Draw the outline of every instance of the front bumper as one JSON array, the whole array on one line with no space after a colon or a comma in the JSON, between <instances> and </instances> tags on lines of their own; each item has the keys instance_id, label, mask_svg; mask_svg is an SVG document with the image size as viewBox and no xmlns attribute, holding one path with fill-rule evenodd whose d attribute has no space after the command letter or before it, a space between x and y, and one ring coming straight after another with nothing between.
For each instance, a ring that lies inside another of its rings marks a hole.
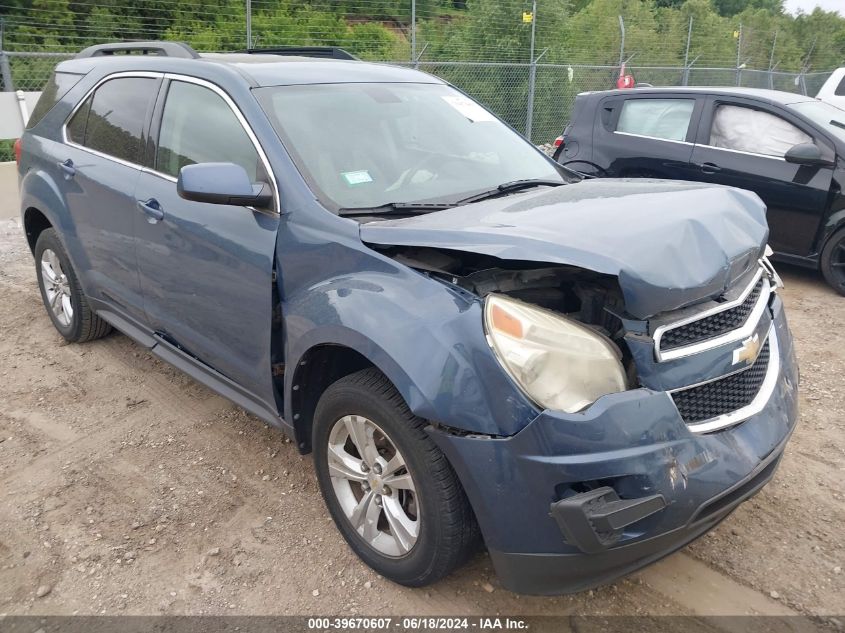
<instances>
[{"instance_id":1,"label":"front bumper","mask_svg":"<svg viewBox=\"0 0 845 633\"><path fill-rule=\"evenodd\" d=\"M648 564L676 550L714 527L741 503L761 489L773 476L797 419L797 372L792 340L779 298L772 303L774 330L779 342L780 370L774 391L761 411L736 426L710 434L693 434L686 426L667 392L641 389L605 396L582 413L543 412L514 437L498 438L453 435L433 428L429 431L452 463L471 501L495 567L504 586L520 593L551 594L579 591L606 582ZM560 529L553 504L600 488L610 488L623 500L663 498L639 519L620 528L607 545L586 552L582 542Z\"/></svg>"}]
</instances>

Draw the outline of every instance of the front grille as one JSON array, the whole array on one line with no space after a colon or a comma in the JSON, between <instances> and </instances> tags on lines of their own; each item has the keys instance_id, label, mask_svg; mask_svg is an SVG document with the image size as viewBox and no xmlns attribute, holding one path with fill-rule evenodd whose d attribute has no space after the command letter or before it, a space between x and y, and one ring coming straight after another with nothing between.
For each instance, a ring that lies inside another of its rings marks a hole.
<instances>
[{"instance_id":1,"label":"front grille","mask_svg":"<svg viewBox=\"0 0 845 633\"><path fill-rule=\"evenodd\" d=\"M770 357L770 344L767 340L753 365L742 371L714 381L672 393L672 397L681 416L687 424L693 424L729 413L749 405L759 392L766 376Z\"/></svg>"},{"instance_id":2,"label":"front grille","mask_svg":"<svg viewBox=\"0 0 845 633\"><path fill-rule=\"evenodd\" d=\"M742 326L748 318L757 302L763 289L763 284L768 282L763 276L740 305L675 328L667 330L660 339L660 351L667 351L683 347L720 336Z\"/></svg>"}]
</instances>

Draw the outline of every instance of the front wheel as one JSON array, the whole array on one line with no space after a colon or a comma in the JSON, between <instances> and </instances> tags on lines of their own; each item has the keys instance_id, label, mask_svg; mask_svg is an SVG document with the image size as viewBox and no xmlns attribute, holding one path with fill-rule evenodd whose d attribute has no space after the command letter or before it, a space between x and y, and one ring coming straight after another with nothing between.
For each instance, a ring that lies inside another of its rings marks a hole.
<instances>
[{"instance_id":1,"label":"front wheel","mask_svg":"<svg viewBox=\"0 0 845 633\"><path fill-rule=\"evenodd\" d=\"M845 227L834 233L824 246L820 259L820 267L823 275L828 284L832 286L839 294L845 295Z\"/></svg>"},{"instance_id":2,"label":"front wheel","mask_svg":"<svg viewBox=\"0 0 845 633\"><path fill-rule=\"evenodd\" d=\"M320 487L330 513L346 541L362 560L384 577L406 586L422 586L442 578L467 559L476 544L478 531L468 500L450 464L425 431L426 422L412 414L388 379L375 369L366 369L341 379L329 387L320 399L314 416L313 439L315 466Z\"/></svg>"}]
</instances>

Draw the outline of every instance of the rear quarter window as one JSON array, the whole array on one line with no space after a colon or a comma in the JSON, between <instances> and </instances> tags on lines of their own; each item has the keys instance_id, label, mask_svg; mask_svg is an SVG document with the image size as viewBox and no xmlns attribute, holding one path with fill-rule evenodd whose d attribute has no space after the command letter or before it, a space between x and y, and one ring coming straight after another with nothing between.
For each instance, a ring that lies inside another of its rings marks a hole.
<instances>
[{"instance_id":1,"label":"rear quarter window","mask_svg":"<svg viewBox=\"0 0 845 633\"><path fill-rule=\"evenodd\" d=\"M616 129L617 132L632 134L660 139L682 141L686 138L695 105L695 99L628 99L623 103Z\"/></svg>"},{"instance_id":2,"label":"rear quarter window","mask_svg":"<svg viewBox=\"0 0 845 633\"><path fill-rule=\"evenodd\" d=\"M30 129L39 123L46 115L69 91L73 86L77 84L83 75L61 72L56 71L51 77L44 88L34 109L29 118L26 128Z\"/></svg>"}]
</instances>

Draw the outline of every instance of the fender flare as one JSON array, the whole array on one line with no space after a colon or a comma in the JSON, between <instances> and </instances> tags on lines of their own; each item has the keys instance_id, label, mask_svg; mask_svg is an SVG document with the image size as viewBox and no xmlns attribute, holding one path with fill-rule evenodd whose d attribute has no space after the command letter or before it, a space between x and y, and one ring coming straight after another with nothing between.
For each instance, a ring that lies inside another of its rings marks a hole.
<instances>
[{"instance_id":1,"label":"fender flare","mask_svg":"<svg viewBox=\"0 0 845 633\"><path fill-rule=\"evenodd\" d=\"M296 381L296 373L305 357L315 348L325 346L335 346L351 350L361 355L388 378L397 389L412 411L424 410L429 402L404 370L387 352L374 342L355 330L342 326L327 326L314 329L298 340L297 344L288 357L290 361L289 366L297 369L285 373L285 419L293 421L295 413L292 408L292 389Z\"/></svg>"},{"instance_id":2,"label":"fender flare","mask_svg":"<svg viewBox=\"0 0 845 633\"><path fill-rule=\"evenodd\" d=\"M68 236L75 239L76 229L59 188L52 177L42 169L36 169L26 173L20 183L21 198L20 203L20 216L25 230L26 220L26 214L29 209L35 209L42 214L56 231L59 239L76 270L76 265L73 254L75 249L69 249Z\"/></svg>"}]
</instances>

